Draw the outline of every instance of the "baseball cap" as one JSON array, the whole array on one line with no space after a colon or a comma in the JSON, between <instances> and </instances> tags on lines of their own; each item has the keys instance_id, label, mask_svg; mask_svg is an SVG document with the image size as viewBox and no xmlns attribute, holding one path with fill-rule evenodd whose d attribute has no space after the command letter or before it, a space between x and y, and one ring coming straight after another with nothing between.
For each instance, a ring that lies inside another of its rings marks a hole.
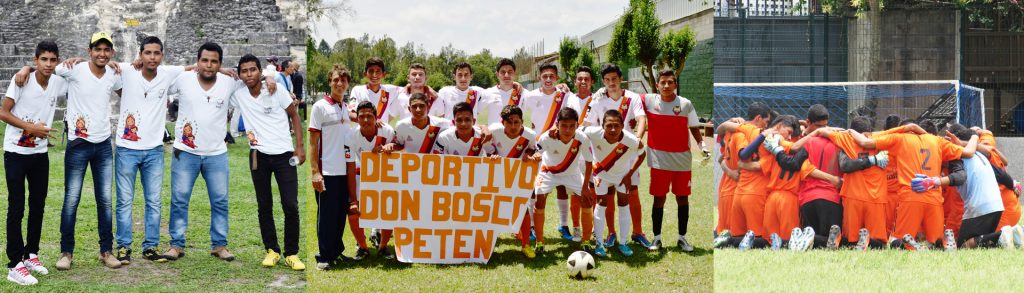
<instances>
[{"instance_id":1,"label":"baseball cap","mask_svg":"<svg viewBox=\"0 0 1024 293\"><path fill-rule=\"evenodd\" d=\"M113 43L111 38L110 37L107 33L100 31L102 32L97 32L93 34L90 40L89 47L92 48L97 45L100 41L104 41L108 43L109 46L113 47Z\"/></svg>"}]
</instances>

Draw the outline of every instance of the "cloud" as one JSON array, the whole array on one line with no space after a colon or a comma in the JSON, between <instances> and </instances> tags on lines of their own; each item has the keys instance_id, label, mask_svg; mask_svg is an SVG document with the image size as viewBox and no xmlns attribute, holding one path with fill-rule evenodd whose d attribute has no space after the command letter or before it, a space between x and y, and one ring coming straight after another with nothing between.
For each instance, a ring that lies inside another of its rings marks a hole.
<instances>
[{"instance_id":1,"label":"cloud","mask_svg":"<svg viewBox=\"0 0 1024 293\"><path fill-rule=\"evenodd\" d=\"M438 52L440 48L450 43L456 48L470 54L476 53L487 47L494 55L510 57L517 48L534 45L544 39L546 53L555 52L561 38L565 36L579 36L590 32L616 19L628 5L628 1L622 0L555 1L547 0L478 1L468 0L439 1L435 0L409 1L405 0L350 0L350 7L356 11L354 17L340 16L338 28L331 26L329 21L323 20L314 23L314 39L324 39L331 45L339 39L369 34L370 38L390 37L400 46L408 42L413 42L424 47L429 52Z\"/></svg>"}]
</instances>

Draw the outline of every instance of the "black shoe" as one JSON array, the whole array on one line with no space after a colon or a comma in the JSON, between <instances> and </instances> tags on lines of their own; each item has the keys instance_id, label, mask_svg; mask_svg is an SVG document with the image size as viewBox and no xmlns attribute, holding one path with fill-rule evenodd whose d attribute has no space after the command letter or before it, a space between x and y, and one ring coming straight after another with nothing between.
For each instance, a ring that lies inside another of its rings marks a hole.
<instances>
[{"instance_id":1,"label":"black shoe","mask_svg":"<svg viewBox=\"0 0 1024 293\"><path fill-rule=\"evenodd\" d=\"M395 254L392 252L386 247L382 247L382 248L378 250L378 257L380 257L384 259L389 260L395 259Z\"/></svg>"},{"instance_id":2,"label":"black shoe","mask_svg":"<svg viewBox=\"0 0 1024 293\"><path fill-rule=\"evenodd\" d=\"M142 255L147 259L154 262L163 263L168 261L168 259L159 253L156 249L150 248L143 251Z\"/></svg>"},{"instance_id":3,"label":"black shoe","mask_svg":"<svg viewBox=\"0 0 1024 293\"><path fill-rule=\"evenodd\" d=\"M353 260L360 260L364 259L370 255L369 250L364 248L359 248L361 249L358 249L356 254L353 258Z\"/></svg>"},{"instance_id":4,"label":"black shoe","mask_svg":"<svg viewBox=\"0 0 1024 293\"><path fill-rule=\"evenodd\" d=\"M130 248L122 246L117 247L116 255L116 259L121 262L122 265L126 265L130 264L132 250Z\"/></svg>"}]
</instances>

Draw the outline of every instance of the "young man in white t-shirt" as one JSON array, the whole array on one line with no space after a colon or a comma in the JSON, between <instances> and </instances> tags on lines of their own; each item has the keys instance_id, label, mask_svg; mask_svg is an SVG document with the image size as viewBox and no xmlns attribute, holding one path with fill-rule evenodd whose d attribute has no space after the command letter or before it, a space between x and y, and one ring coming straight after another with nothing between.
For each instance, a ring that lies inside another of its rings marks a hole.
<instances>
[{"instance_id":1,"label":"young man in white t-shirt","mask_svg":"<svg viewBox=\"0 0 1024 293\"><path fill-rule=\"evenodd\" d=\"M249 162L258 208L258 218L262 240L267 253L262 263L263 267L274 267L283 254L286 265L297 271L305 270L305 266L297 255L299 248L300 220L298 201L298 188L297 167L305 161L305 149L302 131L296 131L294 144L290 129L300 129L301 125L292 97L288 91L278 91L271 94L262 83L262 74L259 59L250 53L239 58L238 67L239 75L245 86L234 91L231 99L232 103L246 119L247 136L250 148ZM284 248L283 253L277 240L277 231L273 215L273 195L271 183L271 176L277 181L284 218Z\"/></svg>"},{"instance_id":2,"label":"young man in white t-shirt","mask_svg":"<svg viewBox=\"0 0 1024 293\"><path fill-rule=\"evenodd\" d=\"M473 106L466 102L458 102L453 109L454 117L453 121L454 127L441 132L434 146L433 153L437 154L441 154L478 157L483 156L487 156L484 146L484 138L482 132L475 129L474 124L476 119L473 113Z\"/></svg>"},{"instance_id":3,"label":"young man in white t-shirt","mask_svg":"<svg viewBox=\"0 0 1024 293\"><path fill-rule=\"evenodd\" d=\"M353 259L360 260L370 255L365 239L365 234L359 223L359 209L357 196L359 189L360 160L362 152L389 153L398 150L395 143L395 131L386 124L378 124L376 118L376 108L370 103L364 101L357 106L356 112L358 127L352 130L347 138L344 152L348 175L348 198L343 198L349 204L341 210L348 215L351 233L357 238L359 247ZM342 222L342 231L344 228Z\"/></svg>"},{"instance_id":4,"label":"young man in white t-shirt","mask_svg":"<svg viewBox=\"0 0 1024 293\"><path fill-rule=\"evenodd\" d=\"M37 70L29 76L24 86L17 86L13 77L7 90L0 109L0 119L8 124L4 133L4 161L7 189L6 243L5 247L8 258L8 280L21 285L32 285L39 281L30 273L49 274L43 265L38 256L41 231L48 186L49 162L47 152L48 138L53 137L52 121L58 97L66 95L67 85L63 78L53 75L55 68L59 62L59 48L53 41L44 41L37 44L33 61ZM26 191L25 181L28 182L28 199L29 205L27 231L27 240L22 237L22 222L25 212Z\"/></svg>"},{"instance_id":5,"label":"young man in white t-shirt","mask_svg":"<svg viewBox=\"0 0 1024 293\"><path fill-rule=\"evenodd\" d=\"M399 98L399 87L388 84L382 84L383 80L388 74L384 61L377 57L371 57L366 62L363 73L369 84L356 86L351 90L350 109L354 108L359 103L363 101L368 101L375 105L378 111L378 120L388 124L393 117L400 117L404 109L402 109L402 103Z\"/></svg>"},{"instance_id":6,"label":"young man in white t-shirt","mask_svg":"<svg viewBox=\"0 0 1024 293\"><path fill-rule=\"evenodd\" d=\"M491 142L485 145L485 150L493 158L497 159L502 157L528 160L535 159L534 155L536 152L535 141L537 136L530 129L523 127L523 114L521 109L516 105L506 105L501 113L502 124L490 127L490 131L493 136ZM531 259L536 257L534 249L530 247L530 233L532 226L532 215L527 212L524 217L520 230L516 236L521 242L521 250L527 258Z\"/></svg>"},{"instance_id":7,"label":"young man in white t-shirt","mask_svg":"<svg viewBox=\"0 0 1024 293\"><path fill-rule=\"evenodd\" d=\"M639 94L622 88L622 77L621 70L616 64L605 64L600 72L604 86L595 93L593 99L590 103L590 114L583 122L588 126L602 126L602 116L593 114L604 113L609 110L617 110L624 115L625 131L635 135L641 141L640 150L645 149L642 140L647 130L647 122L642 99ZM640 204L637 184L640 182L639 173L635 172L632 176L631 181L634 185L629 187L629 207L632 220L632 239L646 248L650 247L651 243L642 232L642 208ZM641 161L646 157L644 152L632 162ZM614 214L613 208L609 208L607 213L610 219ZM615 238L615 234L611 234L609 239ZM610 241L607 246L614 245Z\"/></svg>"},{"instance_id":8,"label":"young man in white t-shirt","mask_svg":"<svg viewBox=\"0 0 1024 293\"><path fill-rule=\"evenodd\" d=\"M591 143L595 163L593 169L594 177L590 179L594 182L597 201L594 217L594 232L598 239L595 254L602 257L607 256L606 243L600 240L604 227L604 222L609 220L603 212L611 201L608 199L617 195L620 212L618 220L621 227L625 232L630 221L629 209L625 208L628 186L632 185L631 176L635 171L631 164L640 151L638 150L639 142L637 138L631 134L623 131L623 123L622 114L616 110L609 110L602 114L602 126L598 127L593 126L585 128L584 132ZM634 254L627 244L628 238L624 235L618 235L618 249L625 257ZM613 244L616 239L608 239Z\"/></svg>"},{"instance_id":9,"label":"young man in white t-shirt","mask_svg":"<svg viewBox=\"0 0 1024 293\"><path fill-rule=\"evenodd\" d=\"M533 213L534 228L537 235L536 254L544 254L544 210L546 203L546 196L558 186L564 186L574 196L581 196L582 210L582 248L587 251L594 251L589 242L593 225L592 202L593 191L590 185L584 183L592 176L592 165L591 143L582 132L577 131L577 113L572 108L565 108L558 111L557 126L553 131L554 137L547 135L539 135L537 146L541 160L541 169L537 176L534 193L536 197L535 209Z\"/></svg>"},{"instance_id":10,"label":"young man in white t-shirt","mask_svg":"<svg viewBox=\"0 0 1024 293\"><path fill-rule=\"evenodd\" d=\"M479 87L469 85L473 78L473 69L467 62L462 62L456 65L453 74L453 78L456 83L456 86L447 86L441 89L438 93L441 99L445 101L447 108L443 110L443 118L454 120L453 106L458 103L463 102L468 103L473 113L473 118L476 118L478 113L484 112L485 108L490 102L484 100L492 97L485 94L484 89Z\"/></svg>"},{"instance_id":11,"label":"young man in white t-shirt","mask_svg":"<svg viewBox=\"0 0 1024 293\"><path fill-rule=\"evenodd\" d=\"M240 85L234 79L219 73L222 61L223 49L215 43L209 42L202 45L198 51L198 72L186 72L178 76L171 85L170 92L176 94L179 105L179 110L175 128L174 150L171 164L171 201L169 225L170 247L163 256L170 260L176 260L184 256L185 234L188 224L188 207L197 177L201 174L206 182L210 205L211 220L210 225L211 255L226 261L234 261L234 256L226 249L228 229L228 191L229 169L226 144L224 140L226 129L230 97Z\"/></svg>"},{"instance_id":12,"label":"young man in white t-shirt","mask_svg":"<svg viewBox=\"0 0 1024 293\"><path fill-rule=\"evenodd\" d=\"M539 75L542 82L541 87L526 94L520 106L524 111L530 113L531 129L539 136L543 136L555 125L556 117L561 109L568 108L572 100L576 98L574 94L557 89L556 84L558 77L558 69L554 64L548 63L539 66ZM569 205L568 194L563 192L558 198L557 203L559 210L559 231L562 238L571 242L573 238L568 226Z\"/></svg>"},{"instance_id":13,"label":"young man in white t-shirt","mask_svg":"<svg viewBox=\"0 0 1024 293\"><path fill-rule=\"evenodd\" d=\"M426 85L427 73L426 67L420 63L414 63L409 66L407 77L408 85L399 89L399 101L398 105L403 109L407 108L411 95L418 93L423 93L427 95L428 99L428 115L452 120L450 110L453 105L447 100L439 98L439 94L430 87ZM402 110L399 115L399 119L405 119L411 116L411 112Z\"/></svg>"},{"instance_id":14,"label":"young man in white t-shirt","mask_svg":"<svg viewBox=\"0 0 1024 293\"><path fill-rule=\"evenodd\" d=\"M516 66L513 60L506 58L501 58L498 63L495 70L495 74L498 80L498 84L485 90L485 98L480 101L485 104L482 111L486 116L486 124L490 127L498 126L502 124L501 114L506 105L511 105L520 106L525 93L520 84L513 80L519 76L516 73Z\"/></svg>"},{"instance_id":15,"label":"young man in white t-shirt","mask_svg":"<svg viewBox=\"0 0 1024 293\"><path fill-rule=\"evenodd\" d=\"M312 155L311 164L311 182L314 190L318 208L317 217L317 235L319 252L316 256L317 268L321 270L329 268L338 258L344 249L342 238L349 199L348 174L346 166L345 150L352 127L349 107L344 101L344 94L348 89L351 79L349 71L342 66L336 64L327 75L330 94L315 103L312 107L309 121L310 149ZM366 247L365 236L360 233L355 233L356 240L362 247ZM349 217L349 223L358 223L358 217ZM376 114L372 121L377 122Z\"/></svg>"}]
</instances>

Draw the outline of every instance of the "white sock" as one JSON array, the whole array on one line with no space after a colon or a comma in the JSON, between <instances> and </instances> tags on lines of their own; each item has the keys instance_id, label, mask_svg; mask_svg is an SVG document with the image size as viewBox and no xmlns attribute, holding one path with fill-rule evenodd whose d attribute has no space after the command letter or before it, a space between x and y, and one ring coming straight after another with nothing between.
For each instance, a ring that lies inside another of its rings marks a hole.
<instances>
[{"instance_id":1,"label":"white sock","mask_svg":"<svg viewBox=\"0 0 1024 293\"><path fill-rule=\"evenodd\" d=\"M603 235L606 224L606 219L604 215L607 208L606 206L596 205L593 215L594 223L594 238L598 243L603 243Z\"/></svg>"},{"instance_id":2,"label":"white sock","mask_svg":"<svg viewBox=\"0 0 1024 293\"><path fill-rule=\"evenodd\" d=\"M653 240L651 241L656 241L661 240L661 235L654 235Z\"/></svg>"},{"instance_id":3,"label":"white sock","mask_svg":"<svg viewBox=\"0 0 1024 293\"><path fill-rule=\"evenodd\" d=\"M627 205L617 207L618 212L618 219L619 231L624 233L618 233L619 243L622 244L626 244L631 236L631 216L630 211L628 205Z\"/></svg>"},{"instance_id":4,"label":"white sock","mask_svg":"<svg viewBox=\"0 0 1024 293\"><path fill-rule=\"evenodd\" d=\"M564 226L568 226L569 203L568 199L557 199L557 203L559 210L560 227Z\"/></svg>"}]
</instances>

